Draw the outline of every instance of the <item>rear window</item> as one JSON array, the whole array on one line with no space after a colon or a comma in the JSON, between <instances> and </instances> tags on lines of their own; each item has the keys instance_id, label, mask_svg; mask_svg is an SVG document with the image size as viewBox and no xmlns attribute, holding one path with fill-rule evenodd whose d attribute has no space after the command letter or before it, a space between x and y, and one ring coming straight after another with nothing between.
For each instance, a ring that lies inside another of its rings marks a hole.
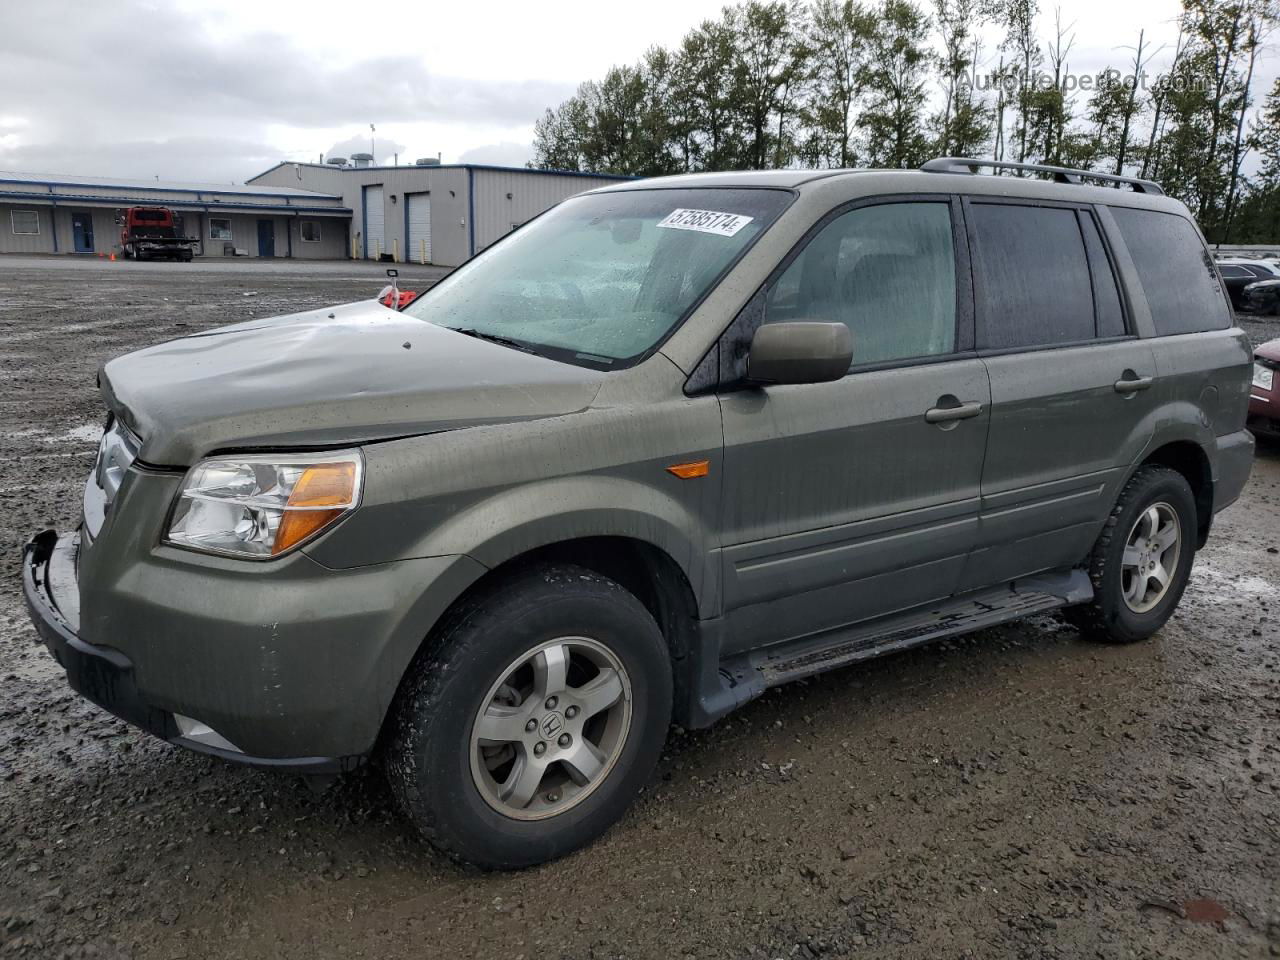
<instances>
[{"instance_id":1,"label":"rear window","mask_svg":"<svg viewBox=\"0 0 1280 960\"><path fill-rule=\"evenodd\" d=\"M1082 235L1075 209L1007 204L973 203L968 216L976 244L975 272L978 283L979 320L978 349L1008 349L1085 341L1095 338L1095 311L1093 285Z\"/></svg>"},{"instance_id":2,"label":"rear window","mask_svg":"<svg viewBox=\"0 0 1280 960\"><path fill-rule=\"evenodd\" d=\"M1173 335L1229 328L1231 317L1213 261L1190 220L1175 214L1112 206L1111 212L1116 221L1137 271L1158 335Z\"/></svg>"}]
</instances>

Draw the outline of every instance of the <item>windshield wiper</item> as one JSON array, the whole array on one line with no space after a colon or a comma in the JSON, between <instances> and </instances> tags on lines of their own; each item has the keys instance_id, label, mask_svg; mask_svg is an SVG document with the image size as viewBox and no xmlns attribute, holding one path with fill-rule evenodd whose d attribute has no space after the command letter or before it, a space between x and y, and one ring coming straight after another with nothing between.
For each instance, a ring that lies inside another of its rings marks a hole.
<instances>
[{"instance_id":1,"label":"windshield wiper","mask_svg":"<svg viewBox=\"0 0 1280 960\"><path fill-rule=\"evenodd\" d=\"M470 337L495 343L525 352L536 355L537 351L530 345L524 342L493 333L479 330L474 328L457 328L447 327L445 328Z\"/></svg>"}]
</instances>

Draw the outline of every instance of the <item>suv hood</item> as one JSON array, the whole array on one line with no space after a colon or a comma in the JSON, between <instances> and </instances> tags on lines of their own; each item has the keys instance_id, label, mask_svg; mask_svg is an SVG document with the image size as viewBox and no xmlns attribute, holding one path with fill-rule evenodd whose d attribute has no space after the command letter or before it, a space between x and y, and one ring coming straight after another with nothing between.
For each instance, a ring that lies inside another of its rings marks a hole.
<instances>
[{"instance_id":1,"label":"suv hood","mask_svg":"<svg viewBox=\"0 0 1280 960\"><path fill-rule=\"evenodd\" d=\"M371 301L228 326L148 348L109 361L98 376L108 407L143 440L138 459L153 465L187 466L209 453L232 448L302 448L352 444L492 423L565 415L587 407L605 375L481 340L411 318Z\"/></svg>"}]
</instances>

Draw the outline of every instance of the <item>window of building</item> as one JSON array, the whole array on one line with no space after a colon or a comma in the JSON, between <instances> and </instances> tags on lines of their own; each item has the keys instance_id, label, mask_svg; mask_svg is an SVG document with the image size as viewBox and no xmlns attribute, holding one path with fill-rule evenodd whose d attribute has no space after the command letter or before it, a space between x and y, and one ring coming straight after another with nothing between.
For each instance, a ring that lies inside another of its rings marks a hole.
<instances>
[{"instance_id":1,"label":"window of building","mask_svg":"<svg viewBox=\"0 0 1280 960\"><path fill-rule=\"evenodd\" d=\"M216 240L231 241L233 238L230 218L222 218L210 217L208 222L209 226L209 240Z\"/></svg>"},{"instance_id":2,"label":"window of building","mask_svg":"<svg viewBox=\"0 0 1280 960\"><path fill-rule=\"evenodd\" d=\"M307 242L320 242L321 238L321 227L319 221L309 220L300 221L300 233L302 241Z\"/></svg>"},{"instance_id":3,"label":"window of building","mask_svg":"<svg viewBox=\"0 0 1280 960\"><path fill-rule=\"evenodd\" d=\"M767 298L765 322L800 320L844 323L851 329L855 365L940 355L952 352L955 346L956 290L955 257L949 204L942 202L908 202L861 207L837 217L817 234L772 286Z\"/></svg>"},{"instance_id":4,"label":"window of building","mask_svg":"<svg viewBox=\"0 0 1280 960\"><path fill-rule=\"evenodd\" d=\"M1075 209L1008 204L974 203L969 208L970 225L976 241L975 275L979 308L977 342L979 349L1008 349L1086 341L1096 337L1092 282L1082 234Z\"/></svg>"},{"instance_id":5,"label":"window of building","mask_svg":"<svg viewBox=\"0 0 1280 960\"><path fill-rule=\"evenodd\" d=\"M40 231L39 216L37 211L31 210L11 210L11 225L12 233L16 235L38 235Z\"/></svg>"},{"instance_id":6,"label":"window of building","mask_svg":"<svg viewBox=\"0 0 1280 960\"><path fill-rule=\"evenodd\" d=\"M1113 206L1111 210L1135 265L1158 335L1170 335L1228 328L1231 317L1213 261L1192 222L1176 214Z\"/></svg>"}]
</instances>

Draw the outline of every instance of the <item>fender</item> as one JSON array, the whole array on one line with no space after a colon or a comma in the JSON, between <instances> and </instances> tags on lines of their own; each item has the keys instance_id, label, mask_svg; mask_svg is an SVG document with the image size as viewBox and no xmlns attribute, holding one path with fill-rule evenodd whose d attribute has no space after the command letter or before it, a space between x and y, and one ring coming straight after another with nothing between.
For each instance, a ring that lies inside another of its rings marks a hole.
<instances>
[{"instance_id":1,"label":"fender","mask_svg":"<svg viewBox=\"0 0 1280 960\"><path fill-rule=\"evenodd\" d=\"M718 552L713 534L690 505L650 485L617 476L591 475L562 477L509 489L473 504L430 531L415 548L421 556L466 555L492 569L533 550L561 542L589 537L619 536L641 541L667 554L683 570L697 600L700 618L717 615L720 601Z\"/></svg>"}]
</instances>

